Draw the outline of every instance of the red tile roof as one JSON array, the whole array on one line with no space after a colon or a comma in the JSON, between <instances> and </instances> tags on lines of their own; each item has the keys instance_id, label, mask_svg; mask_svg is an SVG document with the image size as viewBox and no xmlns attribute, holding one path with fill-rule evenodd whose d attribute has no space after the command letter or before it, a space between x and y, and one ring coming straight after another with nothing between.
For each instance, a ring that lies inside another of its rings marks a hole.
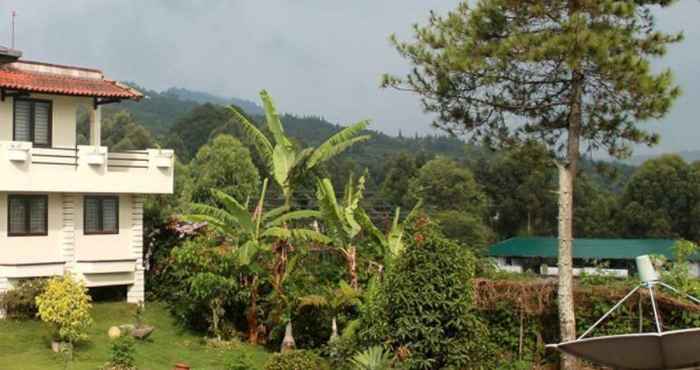
<instances>
[{"instance_id":1,"label":"red tile roof","mask_svg":"<svg viewBox=\"0 0 700 370\"><path fill-rule=\"evenodd\" d=\"M100 70L27 61L18 61L12 63L0 64L0 88L13 90L52 94L138 100L144 96L134 89L118 82L106 79Z\"/></svg>"}]
</instances>

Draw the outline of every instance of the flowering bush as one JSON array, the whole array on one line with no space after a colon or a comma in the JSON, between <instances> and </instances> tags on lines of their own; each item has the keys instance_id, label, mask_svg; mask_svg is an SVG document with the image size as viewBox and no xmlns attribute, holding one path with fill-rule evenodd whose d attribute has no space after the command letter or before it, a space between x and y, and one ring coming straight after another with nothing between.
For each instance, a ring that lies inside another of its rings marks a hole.
<instances>
[{"instance_id":1,"label":"flowering bush","mask_svg":"<svg viewBox=\"0 0 700 370\"><path fill-rule=\"evenodd\" d=\"M75 280L70 274L65 276L53 278L49 280L43 293L36 297L36 301L38 309L38 316L45 322L52 326L55 340L72 343L87 339L87 329L93 322L90 316L91 300L83 283Z\"/></svg>"}]
</instances>

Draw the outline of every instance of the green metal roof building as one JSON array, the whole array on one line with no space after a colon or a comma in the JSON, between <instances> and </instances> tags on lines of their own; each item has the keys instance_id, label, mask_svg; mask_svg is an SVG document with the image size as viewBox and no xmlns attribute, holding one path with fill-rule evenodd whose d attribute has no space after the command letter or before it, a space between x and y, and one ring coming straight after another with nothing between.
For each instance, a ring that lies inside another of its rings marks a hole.
<instances>
[{"instance_id":1,"label":"green metal roof building","mask_svg":"<svg viewBox=\"0 0 700 370\"><path fill-rule=\"evenodd\" d=\"M663 255L672 260L675 240L667 239L589 239L583 238L574 240L573 251L573 257L577 259L620 260L631 260L640 255L650 254ZM558 240L553 237L515 237L498 243L490 247L489 255L493 257L525 257L558 258Z\"/></svg>"},{"instance_id":2,"label":"green metal roof building","mask_svg":"<svg viewBox=\"0 0 700 370\"><path fill-rule=\"evenodd\" d=\"M669 259L673 259L675 240L667 239L592 239L580 238L573 241L574 275L578 276L582 273L593 274L609 274L620 277L629 276L635 269L634 261L637 256L644 255L662 255ZM489 250L489 256L496 258L498 268L505 271L516 272L522 272L528 270L538 272L543 275L558 275L558 268L554 267L558 256L558 239L553 237L514 237L491 246ZM690 272L693 276L700 276L700 256L691 257ZM597 262L605 262L605 268L601 268Z\"/></svg>"}]
</instances>

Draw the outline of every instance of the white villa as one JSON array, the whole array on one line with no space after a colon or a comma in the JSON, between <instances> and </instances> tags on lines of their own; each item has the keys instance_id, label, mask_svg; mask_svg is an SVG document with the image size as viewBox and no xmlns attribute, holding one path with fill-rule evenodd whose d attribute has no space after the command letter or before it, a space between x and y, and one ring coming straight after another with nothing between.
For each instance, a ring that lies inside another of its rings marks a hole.
<instances>
[{"instance_id":1,"label":"white villa","mask_svg":"<svg viewBox=\"0 0 700 370\"><path fill-rule=\"evenodd\" d=\"M0 292L10 289L21 279L56 276L69 272L84 281L88 287L127 286L127 302L136 303L144 301L143 232L142 226L144 194L170 194L173 190L174 153L170 150L148 149L117 153L101 145L101 106L128 99L139 100L143 94L129 87L105 78L99 70L21 60L21 52L0 47ZM90 112L90 145L77 145L77 111L81 106Z\"/></svg>"}]
</instances>

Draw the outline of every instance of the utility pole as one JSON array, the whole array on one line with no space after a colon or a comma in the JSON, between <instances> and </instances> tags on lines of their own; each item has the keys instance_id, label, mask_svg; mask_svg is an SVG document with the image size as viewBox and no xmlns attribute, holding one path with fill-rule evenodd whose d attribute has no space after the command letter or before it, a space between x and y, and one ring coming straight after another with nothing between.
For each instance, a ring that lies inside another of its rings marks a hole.
<instances>
[{"instance_id":1,"label":"utility pole","mask_svg":"<svg viewBox=\"0 0 700 370\"><path fill-rule=\"evenodd\" d=\"M11 13L11 49L14 49L15 47L15 25L16 11L13 10Z\"/></svg>"}]
</instances>

